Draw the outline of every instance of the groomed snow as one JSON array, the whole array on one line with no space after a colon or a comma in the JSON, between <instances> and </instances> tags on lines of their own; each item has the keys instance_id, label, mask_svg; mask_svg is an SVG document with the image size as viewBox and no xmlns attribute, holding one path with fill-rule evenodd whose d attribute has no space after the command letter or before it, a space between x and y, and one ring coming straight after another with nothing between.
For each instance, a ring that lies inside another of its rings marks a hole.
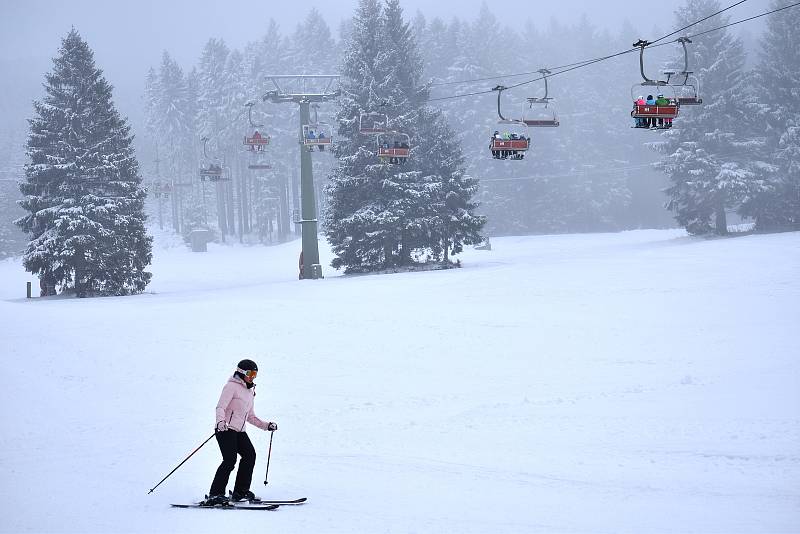
<instances>
[{"instance_id":1,"label":"groomed snow","mask_svg":"<svg viewBox=\"0 0 800 534\"><path fill-rule=\"evenodd\" d=\"M27 275L17 259L0 262L0 327L2 334L0 473L0 532L27 532L524 533L537 532L799 532L800 521L800 233L709 240L689 238L682 231L636 231L627 233L495 238L492 251L465 251L462 270L344 277L329 268L330 252L323 246L324 281L296 281L298 242L272 247L212 246L205 255L157 244L148 294L120 298L24 298ZM259 362L257 415L277 422L267 487L263 486L268 435L252 427L249 433L259 453L252 488L264 498L310 497L306 506L263 512L170 509L169 503L195 501L206 492L220 455L211 441L150 496L146 492L212 432L217 395L238 360L248 356Z\"/></svg>"}]
</instances>

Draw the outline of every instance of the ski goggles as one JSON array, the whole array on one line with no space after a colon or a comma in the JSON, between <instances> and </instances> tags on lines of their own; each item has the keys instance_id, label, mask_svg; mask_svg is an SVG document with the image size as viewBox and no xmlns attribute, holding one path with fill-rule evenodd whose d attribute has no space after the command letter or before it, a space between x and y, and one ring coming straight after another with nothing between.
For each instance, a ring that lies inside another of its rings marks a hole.
<instances>
[{"instance_id":1,"label":"ski goggles","mask_svg":"<svg viewBox=\"0 0 800 534\"><path fill-rule=\"evenodd\" d=\"M238 368L237 367L237 372L241 373L242 374L251 380L255 378L257 375L258 371L256 370L245 370Z\"/></svg>"}]
</instances>

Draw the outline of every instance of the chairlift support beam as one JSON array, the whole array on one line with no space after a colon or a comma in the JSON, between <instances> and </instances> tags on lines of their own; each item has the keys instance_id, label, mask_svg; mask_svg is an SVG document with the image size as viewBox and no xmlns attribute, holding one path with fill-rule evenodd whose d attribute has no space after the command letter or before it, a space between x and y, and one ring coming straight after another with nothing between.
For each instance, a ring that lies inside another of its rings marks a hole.
<instances>
[{"instance_id":1,"label":"chairlift support beam","mask_svg":"<svg viewBox=\"0 0 800 534\"><path fill-rule=\"evenodd\" d=\"M299 135L301 178L301 216L303 272L308 274L317 273L321 276L321 268L312 266L319 265L318 227L314 184L312 168L311 153L303 144L303 126L310 124L310 107L312 103L324 102L337 98L341 91L334 86L338 85L339 75L269 75L265 78L274 85L275 89L263 95L262 100L277 103L293 103L299 105L300 116ZM290 87L294 84L299 86L299 90L291 92ZM312 89L322 89L313 91L308 88L312 84L317 86Z\"/></svg>"}]
</instances>

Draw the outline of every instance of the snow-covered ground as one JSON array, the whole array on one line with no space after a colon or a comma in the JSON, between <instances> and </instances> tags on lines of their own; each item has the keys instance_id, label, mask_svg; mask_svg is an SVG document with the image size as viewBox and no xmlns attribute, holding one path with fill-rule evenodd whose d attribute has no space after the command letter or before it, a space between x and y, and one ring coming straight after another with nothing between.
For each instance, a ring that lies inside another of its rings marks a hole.
<instances>
[{"instance_id":1,"label":"snow-covered ground","mask_svg":"<svg viewBox=\"0 0 800 534\"><path fill-rule=\"evenodd\" d=\"M422 532L426 533L577 532L799 532L800 520L800 233L708 240L688 238L681 231L640 231L614 234L496 238L491 251L465 251L462 270L344 277L327 267L324 281L296 281L297 242L274 247L212 246L207 254L157 246L147 294L120 298L24 298L27 279L18 259L0 262L0 328L2 332L0 468L0 532ZM265 512L171 509L168 504L202 498L220 458L212 440L150 496L146 492L212 432L217 395L238 360L248 356L259 363L257 414L277 422L267 486L263 485L269 434L250 429L258 454L253 489L264 498L309 497L308 505ZM323 265L330 261L330 252L322 246Z\"/></svg>"}]
</instances>

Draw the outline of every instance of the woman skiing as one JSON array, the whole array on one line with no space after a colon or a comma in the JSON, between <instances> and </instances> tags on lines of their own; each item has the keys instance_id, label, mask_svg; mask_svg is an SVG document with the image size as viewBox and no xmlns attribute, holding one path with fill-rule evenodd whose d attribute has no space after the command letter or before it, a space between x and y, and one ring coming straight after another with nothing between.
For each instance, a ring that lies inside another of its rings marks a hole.
<instances>
[{"instance_id":1,"label":"woman skiing","mask_svg":"<svg viewBox=\"0 0 800 534\"><path fill-rule=\"evenodd\" d=\"M235 467L237 455L241 456L232 494L233 501L251 500L256 496L249 490L256 458L256 452L245 430L245 424L249 423L265 431L276 431L278 426L273 422L264 422L256 416L253 409L255 392L253 381L258 371L256 363L248 359L240 361L234 374L223 387L216 409L216 421L215 434L223 459L217 470L209 491L209 495L204 504L210 506L227 504L228 498L225 493L230 474Z\"/></svg>"}]
</instances>

